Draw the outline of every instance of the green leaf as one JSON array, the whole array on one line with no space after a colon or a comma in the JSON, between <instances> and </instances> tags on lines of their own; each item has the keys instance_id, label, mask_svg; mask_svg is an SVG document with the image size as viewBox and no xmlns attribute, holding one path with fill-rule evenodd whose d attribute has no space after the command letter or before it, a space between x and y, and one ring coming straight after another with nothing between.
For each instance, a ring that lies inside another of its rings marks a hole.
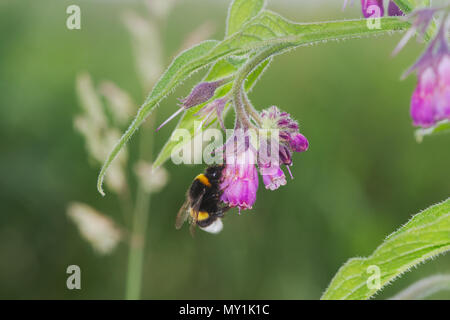
<instances>
[{"instance_id":1,"label":"green leaf","mask_svg":"<svg viewBox=\"0 0 450 320\"><path fill-rule=\"evenodd\" d=\"M240 31L228 37L212 50L202 59L213 59L218 56L242 54L251 51L274 45L284 44L288 48L328 41L355 38L378 34L385 34L394 31L403 30L411 25L409 23L396 18L388 17L380 19L380 29L370 29L368 28L366 19L349 20L329 22L311 23L304 24L300 23L294 23L286 19L275 13L266 10L248 23L244 25Z\"/></svg>"},{"instance_id":2,"label":"green leaf","mask_svg":"<svg viewBox=\"0 0 450 320\"><path fill-rule=\"evenodd\" d=\"M205 103L185 111L175 130L180 129L184 129L188 130L191 138L190 140L185 139L183 144L173 139L173 132L170 139L166 143L158 155L152 167L156 168L160 166L171 157L171 154L178 151L186 144L193 140L201 131L196 132L196 128L193 122L200 119L194 115L207 104ZM243 63L231 62L225 60L221 60L213 66L209 74L205 77L204 81L214 81L237 71L238 67ZM249 75L245 84L245 89L248 93L253 87L261 75L265 71L271 60L267 60L262 63ZM212 99L216 99L224 97L231 89L232 84L228 84L218 90L218 91Z\"/></svg>"},{"instance_id":3,"label":"green leaf","mask_svg":"<svg viewBox=\"0 0 450 320\"><path fill-rule=\"evenodd\" d=\"M226 34L227 36L239 31L244 24L259 14L266 5L266 0L234 0L230 6L227 21L227 29Z\"/></svg>"},{"instance_id":4,"label":"green leaf","mask_svg":"<svg viewBox=\"0 0 450 320\"><path fill-rule=\"evenodd\" d=\"M448 120L444 120L439 122L435 125L429 128L425 128L417 129L415 132L416 141L419 143L423 142L422 141L425 136L434 135L440 133L450 133L450 121Z\"/></svg>"},{"instance_id":5,"label":"green leaf","mask_svg":"<svg viewBox=\"0 0 450 320\"><path fill-rule=\"evenodd\" d=\"M402 11L406 14L410 13L412 11L417 8L420 8L426 6L430 6L431 2L431 0L394 0L394 1Z\"/></svg>"},{"instance_id":6,"label":"green leaf","mask_svg":"<svg viewBox=\"0 0 450 320\"><path fill-rule=\"evenodd\" d=\"M340 268L323 295L321 299L368 299L386 285L413 267L435 256L450 250L450 198L445 201L430 207L412 217L410 221L388 237L374 252L371 256L364 258L352 258ZM380 285L377 289L367 285L373 273L368 267L377 266L380 271Z\"/></svg>"},{"instance_id":7,"label":"green leaf","mask_svg":"<svg viewBox=\"0 0 450 320\"><path fill-rule=\"evenodd\" d=\"M204 66L203 64L198 65L191 63L199 56L203 55L217 45L218 41L210 40L201 43L183 52L177 56L155 86L146 100L137 113L136 117L119 141L115 146L107 158L99 174L97 184L97 188L101 195L105 196L102 186L104 177L107 169L120 151L146 118L150 115L154 107L172 90L195 71Z\"/></svg>"},{"instance_id":8,"label":"green leaf","mask_svg":"<svg viewBox=\"0 0 450 320\"><path fill-rule=\"evenodd\" d=\"M103 196L102 182L107 169L124 145L165 96L194 72L219 60L227 57L240 55L251 52L255 52L265 47L277 46L279 54L284 50L304 45L332 40L346 39L375 34L381 34L403 29L411 25L396 18L381 18L381 29L367 29L366 19L332 22L301 24L291 22L274 13L267 11L263 11L259 15L243 26L241 30L230 36L221 42L215 41L206 41L184 52L178 56L154 88L149 96L141 107L135 119L108 157L105 162L98 177L97 188Z\"/></svg>"}]
</instances>

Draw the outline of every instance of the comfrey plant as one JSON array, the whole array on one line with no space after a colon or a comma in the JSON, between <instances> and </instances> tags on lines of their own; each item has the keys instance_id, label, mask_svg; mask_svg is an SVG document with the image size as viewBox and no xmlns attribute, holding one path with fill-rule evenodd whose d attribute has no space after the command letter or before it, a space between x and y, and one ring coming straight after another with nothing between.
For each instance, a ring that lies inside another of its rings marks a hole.
<instances>
[{"instance_id":1,"label":"comfrey plant","mask_svg":"<svg viewBox=\"0 0 450 320\"><path fill-rule=\"evenodd\" d=\"M418 72L419 82L411 103L411 113L414 125L423 126L421 136L450 128L441 125L449 121L449 108L448 6L433 8L427 0L401 0L389 1L386 15L383 1L361 1L363 19L312 23L294 23L267 9L265 0L235 0L230 4L225 38L221 41L211 40L202 42L178 55L156 84L139 110L134 120L107 158L100 172L97 187L103 196L103 182L106 172L127 142L167 95L196 71L209 67L205 76L180 103L178 110L158 127L157 131L177 116L181 117L174 132L153 163L154 169L159 167L176 152L195 139L206 129L218 127L226 129L225 116L231 112L235 115L232 133L225 142L209 151L220 158L219 164L208 167L204 173L197 176L188 192L188 198L177 218L177 228L187 219L208 231L216 233L221 230L224 213L234 207L240 210L252 209L256 201L260 175L266 189L274 191L287 183L285 170L289 172L295 158L294 153L308 150L309 142L299 129L298 123L287 113L275 106L255 108L247 95L275 56L297 47L337 40L359 38L366 36L390 34L397 31L407 31L396 50L403 47L409 38L417 33L429 43L426 52L410 70ZM415 265L450 249L450 199L418 214L385 241L370 257L352 259L341 268L322 297L326 299L369 299L385 285ZM180 129L189 134L180 144L177 137ZM377 18L377 24L371 24L367 18ZM377 273L371 277L372 269ZM368 283L375 278L375 283Z\"/></svg>"}]
</instances>

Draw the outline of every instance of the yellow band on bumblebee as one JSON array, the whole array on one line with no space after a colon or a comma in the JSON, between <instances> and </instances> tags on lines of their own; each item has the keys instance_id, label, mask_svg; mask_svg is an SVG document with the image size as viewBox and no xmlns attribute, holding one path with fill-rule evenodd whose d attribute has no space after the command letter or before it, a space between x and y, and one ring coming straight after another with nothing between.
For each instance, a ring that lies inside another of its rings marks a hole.
<instances>
[{"instance_id":1,"label":"yellow band on bumblebee","mask_svg":"<svg viewBox=\"0 0 450 320\"><path fill-rule=\"evenodd\" d=\"M199 211L197 217L197 221L201 221L205 220L209 218L209 213L204 211ZM190 214L192 218L195 218L195 213L191 207L190 212Z\"/></svg>"},{"instance_id":2,"label":"yellow band on bumblebee","mask_svg":"<svg viewBox=\"0 0 450 320\"><path fill-rule=\"evenodd\" d=\"M211 187L211 184L208 178L203 174L199 174L195 179L195 180L199 180L200 182L208 187Z\"/></svg>"}]
</instances>

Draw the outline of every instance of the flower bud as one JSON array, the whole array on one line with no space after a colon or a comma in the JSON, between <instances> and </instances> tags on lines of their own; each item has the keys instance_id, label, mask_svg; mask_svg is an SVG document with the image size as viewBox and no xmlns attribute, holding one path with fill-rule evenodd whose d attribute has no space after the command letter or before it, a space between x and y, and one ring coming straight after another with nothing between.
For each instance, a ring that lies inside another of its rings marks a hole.
<instances>
[{"instance_id":1,"label":"flower bud","mask_svg":"<svg viewBox=\"0 0 450 320\"><path fill-rule=\"evenodd\" d=\"M291 140L290 138L289 144L293 151L298 152L303 152L307 150L309 145L307 138L300 133L295 133L297 134L291 135Z\"/></svg>"},{"instance_id":2,"label":"flower bud","mask_svg":"<svg viewBox=\"0 0 450 320\"><path fill-rule=\"evenodd\" d=\"M192 107L206 102L211 99L214 95L216 89L222 85L223 85L223 81L219 80L212 82L203 82L197 85L186 98L180 100L183 107L187 109Z\"/></svg>"},{"instance_id":3,"label":"flower bud","mask_svg":"<svg viewBox=\"0 0 450 320\"><path fill-rule=\"evenodd\" d=\"M389 0L388 11L388 15L391 16L404 16L404 14L400 8L399 8L395 2L391 0L390 2Z\"/></svg>"}]
</instances>

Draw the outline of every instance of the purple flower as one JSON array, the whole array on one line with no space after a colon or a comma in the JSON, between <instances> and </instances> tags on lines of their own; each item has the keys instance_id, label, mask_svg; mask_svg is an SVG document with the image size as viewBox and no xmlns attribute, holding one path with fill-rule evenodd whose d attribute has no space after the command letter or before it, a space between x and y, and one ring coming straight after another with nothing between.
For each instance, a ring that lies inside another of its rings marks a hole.
<instances>
[{"instance_id":1,"label":"purple flower","mask_svg":"<svg viewBox=\"0 0 450 320\"><path fill-rule=\"evenodd\" d=\"M305 136L304 137L301 133L298 133L291 135L289 143L293 151L298 152L303 152L307 150L309 145L308 141Z\"/></svg>"},{"instance_id":2,"label":"purple flower","mask_svg":"<svg viewBox=\"0 0 450 320\"><path fill-rule=\"evenodd\" d=\"M437 69L438 79L438 85L435 99L436 105L436 116L438 121L445 119L450 119L450 55L446 55L442 57Z\"/></svg>"},{"instance_id":3,"label":"purple flower","mask_svg":"<svg viewBox=\"0 0 450 320\"><path fill-rule=\"evenodd\" d=\"M298 123L290 117L290 114L280 111L275 105L261 112L262 128L270 130L278 130L277 142L272 139L268 142L261 142L260 149L265 150L269 149L266 145L278 144L278 154L269 156L259 160L259 168L265 185L267 189L274 190L281 186L286 184L285 176L280 167L281 165L285 164L292 178L292 175L289 168L292 164L292 152L303 152L307 150L309 145L308 141L305 136L300 133Z\"/></svg>"},{"instance_id":4,"label":"purple flower","mask_svg":"<svg viewBox=\"0 0 450 320\"><path fill-rule=\"evenodd\" d=\"M445 54L439 58L436 64L431 63L423 69L419 69L418 74L418 84L412 96L411 103L411 116L415 126L429 127L434 125L439 121L446 119L450 119L450 54Z\"/></svg>"},{"instance_id":5,"label":"purple flower","mask_svg":"<svg viewBox=\"0 0 450 320\"><path fill-rule=\"evenodd\" d=\"M389 0L388 11L388 15L391 16L403 16L404 14L400 8L399 8L395 2L391 0L390 2Z\"/></svg>"},{"instance_id":6,"label":"purple flower","mask_svg":"<svg viewBox=\"0 0 450 320\"><path fill-rule=\"evenodd\" d=\"M260 173L263 179L266 189L274 190L278 189L281 185L286 185L287 181L284 173L281 169L279 165L279 164L274 163L273 165L269 163L265 165L261 164L259 166Z\"/></svg>"},{"instance_id":7,"label":"purple flower","mask_svg":"<svg viewBox=\"0 0 450 320\"><path fill-rule=\"evenodd\" d=\"M256 200L256 195L258 187L258 174L255 164L256 152L250 145L245 151L229 152L226 153L225 162L225 167L222 176L222 180L220 188L222 190L221 201L230 207L237 207L240 209L251 209Z\"/></svg>"},{"instance_id":8,"label":"purple flower","mask_svg":"<svg viewBox=\"0 0 450 320\"><path fill-rule=\"evenodd\" d=\"M413 124L416 126L428 127L434 124L435 115L435 111L433 106L434 102L435 89L437 80L436 75L433 68L429 67L423 72L419 75L419 79L418 84L412 96L410 113L413 120Z\"/></svg>"},{"instance_id":9,"label":"purple flower","mask_svg":"<svg viewBox=\"0 0 450 320\"><path fill-rule=\"evenodd\" d=\"M361 0L362 12L365 18L379 18L383 16L384 14L383 0Z\"/></svg>"},{"instance_id":10,"label":"purple flower","mask_svg":"<svg viewBox=\"0 0 450 320\"><path fill-rule=\"evenodd\" d=\"M413 71L417 71L418 79L418 83L411 100L410 112L414 125L426 128L434 125L441 120L450 120L450 52L447 40L447 23L443 18L437 34L424 53L412 67L405 73L408 74ZM422 26L429 24L430 10L423 10L417 13ZM421 30L425 32L426 28ZM418 29L419 25L414 28Z\"/></svg>"}]
</instances>

